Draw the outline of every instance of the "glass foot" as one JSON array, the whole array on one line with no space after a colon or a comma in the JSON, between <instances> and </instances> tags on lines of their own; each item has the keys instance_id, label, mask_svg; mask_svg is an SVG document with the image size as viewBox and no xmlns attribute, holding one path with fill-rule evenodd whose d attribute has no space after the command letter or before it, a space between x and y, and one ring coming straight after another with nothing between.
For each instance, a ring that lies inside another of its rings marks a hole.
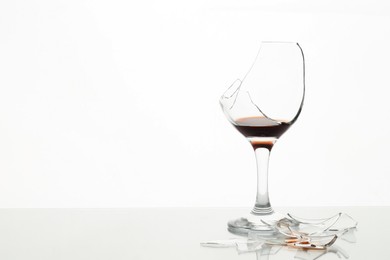
<instances>
[{"instance_id":1,"label":"glass foot","mask_svg":"<svg viewBox=\"0 0 390 260\"><path fill-rule=\"evenodd\" d=\"M256 231L260 232L264 235L272 235L278 232L275 227L276 223L282 219L286 218L288 216L282 214L273 212L272 214L262 215L249 214L248 216L232 220L228 222L228 231L234 234L239 235L247 236L248 232L256 232Z\"/></svg>"}]
</instances>

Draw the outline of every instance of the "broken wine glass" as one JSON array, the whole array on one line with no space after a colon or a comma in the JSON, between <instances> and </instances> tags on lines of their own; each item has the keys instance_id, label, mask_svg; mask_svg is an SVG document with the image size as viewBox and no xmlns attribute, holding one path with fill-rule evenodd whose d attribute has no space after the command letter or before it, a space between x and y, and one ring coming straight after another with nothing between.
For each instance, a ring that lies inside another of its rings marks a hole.
<instances>
[{"instance_id":1,"label":"broken wine glass","mask_svg":"<svg viewBox=\"0 0 390 260\"><path fill-rule=\"evenodd\" d=\"M293 124L297 119L302 109L305 93L305 67L303 51L298 43L292 42L262 42L261 46L253 64L242 80L237 79L221 97L220 102L223 112L232 125L249 141L255 152L257 163L257 193L255 205L250 213L246 216L228 222L229 231L236 234L246 234L250 231L257 231L272 232L276 230L274 224L285 216L277 213L272 209L268 193L268 164L270 152L276 142Z\"/></svg>"}]
</instances>

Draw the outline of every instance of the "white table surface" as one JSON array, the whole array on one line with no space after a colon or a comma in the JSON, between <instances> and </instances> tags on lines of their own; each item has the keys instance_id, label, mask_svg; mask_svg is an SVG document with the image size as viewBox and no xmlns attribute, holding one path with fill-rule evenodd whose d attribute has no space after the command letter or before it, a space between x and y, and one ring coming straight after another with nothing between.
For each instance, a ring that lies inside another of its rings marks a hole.
<instances>
[{"instance_id":1,"label":"white table surface","mask_svg":"<svg viewBox=\"0 0 390 260\"><path fill-rule=\"evenodd\" d=\"M140 260L145 259L221 259L225 260L234 259L285 259L295 259L296 250L284 248L274 255L264 256L254 253L238 254L235 248L207 248L200 246L200 242L215 240L227 239L235 237L226 230L226 222L230 219L244 215L250 209L236 208L130 208L128 209L0 209L0 259L10 260L15 259L84 259L116 259ZM290 212L301 217L314 218L330 216L340 212L347 213L359 222L356 234L357 243L344 243L338 240L335 244L348 254L349 259L355 260L382 259L390 259L389 232L390 234L390 207L342 207L330 208L286 208L276 209L280 212ZM318 259L347 259L329 252Z\"/></svg>"}]
</instances>

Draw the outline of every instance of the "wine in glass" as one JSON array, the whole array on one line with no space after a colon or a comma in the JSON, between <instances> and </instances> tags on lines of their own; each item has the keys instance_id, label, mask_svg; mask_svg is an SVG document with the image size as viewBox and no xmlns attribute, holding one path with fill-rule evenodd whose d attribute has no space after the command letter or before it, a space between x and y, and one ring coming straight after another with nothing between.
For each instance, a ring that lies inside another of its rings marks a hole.
<instances>
[{"instance_id":1,"label":"wine in glass","mask_svg":"<svg viewBox=\"0 0 390 260\"><path fill-rule=\"evenodd\" d=\"M257 193L255 205L249 215L228 222L228 228L230 232L238 234L245 234L251 231L273 231L272 225L285 216L275 213L271 206L268 193L268 164L270 153L275 143L291 126L297 120L302 108L305 92L305 68L303 51L298 43L292 42L262 42L258 53L254 62L242 80L237 79L221 97L220 102L224 113L230 122L251 144L255 152L257 163Z\"/></svg>"}]
</instances>

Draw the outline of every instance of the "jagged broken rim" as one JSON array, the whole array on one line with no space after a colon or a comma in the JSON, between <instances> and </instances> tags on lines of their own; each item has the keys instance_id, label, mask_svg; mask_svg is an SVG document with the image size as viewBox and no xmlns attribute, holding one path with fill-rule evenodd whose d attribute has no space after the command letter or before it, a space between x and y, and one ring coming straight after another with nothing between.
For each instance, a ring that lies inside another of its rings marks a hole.
<instances>
[{"instance_id":1,"label":"jagged broken rim","mask_svg":"<svg viewBox=\"0 0 390 260\"><path fill-rule=\"evenodd\" d=\"M290 120L284 123L293 124L297 119L301 113L305 99L306 89L305 76L306 78L305 69L305 58L303 50L298 42L288 41L262 41L260 45L259 49L253 62L249 69L242 79L237 78L220 97L219 102L225 114L231 123L234 123L234 120L229 116L229 110L232 110L236 102L237 98L241 91L241 88L244 83L246 78L253 68L257 61L262 49L263 44L292 44L296 45L299 49L302 57L302 81L303 89L301 101L300 105L294 117ZM252 105L254 105L259 112L262 116L277 123L280 121L273 118L269 116L256 104L253 101L249 92L247 92L251 101Z\"/></svg>"}]
</instances>

